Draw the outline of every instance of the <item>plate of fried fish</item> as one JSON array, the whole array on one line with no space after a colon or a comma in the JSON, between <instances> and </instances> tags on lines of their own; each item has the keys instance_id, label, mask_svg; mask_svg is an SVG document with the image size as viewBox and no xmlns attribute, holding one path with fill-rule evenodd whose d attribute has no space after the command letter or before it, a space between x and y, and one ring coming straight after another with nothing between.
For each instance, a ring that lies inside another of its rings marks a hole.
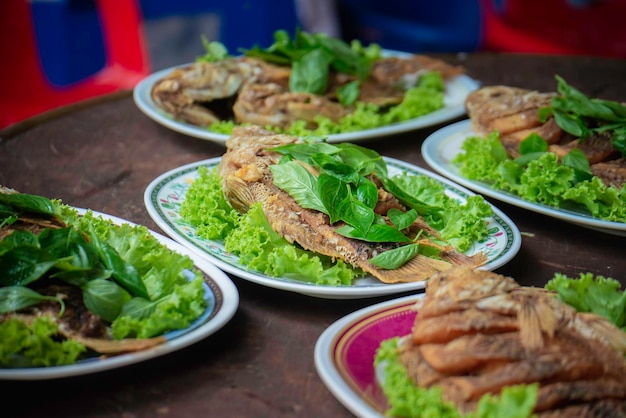
<instances>
[{"instance_id":1,"label":"plate of fried fish","mask_svg":"<svg viewBox=\"0 0 626 418\"><path fill-rule=\"evenodd\" d=\"M480 136L471 127L471 122L467 120L449 125L431 134L422 144L422 155L432 169L457 183L483 195L491 197L506 203L548 216L588 228L615 235L626 235L626 223L606 220L591 216L589 212L583 207L576 208L572 207L560 207L527 200L514 193L495 188L490 182L474 180L464 176L459 172L459 167L452 162L458 155L464 152L463 145L468 138ZM610 199L623 207L626 198L622 197L621 202L617 192L614 197Z\"/></svg>"},{"instance_id":2,"label":"plate of fried fish","mask_svg":"<svg viewBox=\"0 0 626 418\"><path fill-rule=\"evenodd\" d=\"M224 326L237 310L239 298L235 285L223 272L206 260L169 238L119 218L94 211L74 208L39 196L11 192L0 196L6 213L15 213L15 220L2 226L0 256L5 273L0 288L0 332L3 348L0 360L0 379L15 380L44 380L89 374L134 364L174 352L204 339ZM16 263L27 255L31 262Z\"/></svg>"},{"instance_id":3,"label":"plate of fried fish","mask_svg":"<svg viewBox=\"0 0 626 418\"><path fill-rule=\"evenodd\" d=\"M247 50L243 56L225 56L197 61L158 71L138 83L134 90L134 100L139 109L156 122L173 130L190 136L224 144L233 125L254 125L296 135L325 135L329 142L356 141L404 132L434 125L462 116L465 112L463 104L468 94L478 88L478 82L464 74L462 68L432 57L370 47L356 47L321 34L308 34L300 32L293 38L266 48Z\"/></svg>"},{"instance_id":4,"label":"plate of fried fish","mask_svg":"<svg viewBox=\"0 0 626 418\"><path fill-rule=\"evenodd\" d=\"M373 151L350 143L302 142L296 137L275 134L258 128L238 128L229 139L224 156L185 165L167 172L153 180L144 191L144 202L149 214L161 229L177 241L207 258L226 272L261 285L322 298L364 298L422 289L427 278L435 272L460 264L491 270L503 265L516 255L521 245L521 236L515 224L502 212L471 192L431 172L401 161L379 156ZM309 164L281 159L281 153L287 153L294 158L307 153L323 163L327 171L313 175L306 168L315 173L314 163ZM407 204L424 211L440 221L440 233ZM404 197L405 205L384 188ZM342 183L332 172L353 183ZM338 212L332 209L329 216L326 207L343 208ZM399 190L405 186L414 193L404 193ZM393 225L402 225L405 236ZM370 223L365 229L360 227L368 218ZM364 230L371 236L359 237ZM232 224L232 232L223 233ZM294 199L286 190L299 196ZM369 209L362 201L371 202ZM337 220L331 226L329 219Z\"/></svg>"},{"instance_id":5,"label":"plate of fried fish","mask_svg":"<svg viewBox=\"0 0 626 418\"><path fill-rule=\"evenodd\" d=\"M456 123L434 132L422 143L422 153L427 163L439 173L477 192L526 209L579 225L617 235L626 235L626 106L619 102L589 97L556 74L557 85L554 92L542 92L516 87L497 85L483 87L469 94L465 104L469 120Z\"/></svg>"},{"instance_id":6,"label":"plate of fried fish","mask_svg":"<svg viewBox=\"0 0 626 418\"><path fill-rule=\"evenodd\" d=\"M626 384L622 378L625 369L626 333L609 318L590 312L579 312L559 297L572 292L571 283L580 280L562 277L549 280L545 288L521 286L511 277L464 267L456 267L435 275L429 280L425 293L398 298L355 311L332 324L317 339L314 355L316 368L321 379L337 399L359 418L376 418L400 416L422 416L427 411L434 416L556 416L585 416L593 411L603 411L603 416L621 416L626 408ZM603 282L586 274L585 280L601 287ZM605 312L601 300L596 307Z\"/></svg>"}]
</instances>

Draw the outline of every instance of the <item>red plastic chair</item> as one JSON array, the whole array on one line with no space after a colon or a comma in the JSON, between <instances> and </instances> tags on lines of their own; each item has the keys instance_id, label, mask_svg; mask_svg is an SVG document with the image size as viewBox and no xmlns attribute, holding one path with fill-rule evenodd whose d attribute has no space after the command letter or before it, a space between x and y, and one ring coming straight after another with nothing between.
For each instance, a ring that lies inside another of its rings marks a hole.
<instances>
[{"instance_id":1,"label":"red plastic chair","mask_svg":"<svg viewBox=\"0 0 626 418\"><path fill-rule=\"evenodd\" d=\"M105 65L101 70L69 85L61 87L53 84L46 77L41 62L36 39L31 4L28 0L5 0L0 8L0 37L3 41L0 47L1 60L0 69L0 129L34 115L68 104L123 89L131 89L143 78L150 73L148 54L143 32L141 12L138 4L129 0L95 0L103 35L105 56Z\"/></svg>"}]
</instances>

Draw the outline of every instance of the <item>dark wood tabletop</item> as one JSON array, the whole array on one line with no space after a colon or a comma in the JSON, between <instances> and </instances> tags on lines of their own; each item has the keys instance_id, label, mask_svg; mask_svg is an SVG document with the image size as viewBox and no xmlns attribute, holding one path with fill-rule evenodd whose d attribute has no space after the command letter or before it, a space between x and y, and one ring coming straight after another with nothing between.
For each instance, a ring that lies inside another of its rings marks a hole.
<instances>
[{"instance_id":1,"label":"dark wood tabletop","mask_svg":"<svg viewBox=\"0 0 626 418\"><path fill-rule=\"evenodd\" d=\"M346 417L352 415L328 390L316 372L313 355L315 343L322 332L335 321L360 308L403 295L351 300L321 299L265 287L231 276L240 293L240 305L234 317L219 331L194 345L164 356L126 367L94 374L47 381L0 381L3 416L26 417L117 417L121 418L222 416L229 417ZM0 184L23 192L61 199L64 203L117 216L161 232L147 213L142 195L147 185L160 174L185 164L222 155L224 146L177 133L156 123L140 112L134 103L130 92L123 92L60 109L9 127L0 132ZM581 271L611 277L626 285L626 237L613 235L568 223L487 198L515 222L522 234L521 249L514 259L496 271L512 276L522 284L541 286L557 272L576 278ZM448 61L464 65L468 75L486 85L502 84L546 91L555 91L557 74L591 97L626 101L626 60L595 58L483 53L464 55L438 55ZM421 143L438 126L360 143L385 155L428 168L420 152Z\"/></svg>"}]
</instances>

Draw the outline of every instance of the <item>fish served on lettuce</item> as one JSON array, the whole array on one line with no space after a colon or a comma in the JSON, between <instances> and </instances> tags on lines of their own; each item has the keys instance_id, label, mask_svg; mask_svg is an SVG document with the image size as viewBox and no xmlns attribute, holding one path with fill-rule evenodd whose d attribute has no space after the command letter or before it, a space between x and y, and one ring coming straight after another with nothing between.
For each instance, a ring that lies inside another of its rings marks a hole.
<instances>
[{"instance_id":1,"label":"fish served on lettuce","mask_svg":"<svg viewBox=\"0 0 626 418\"><path fill-rule=\"evenodd\" d=\"M420 416L418 412L411 414L410 387L439 390L444 401L454 406L460 412L449 416L480 416L499 396L508 397L509 407L515 406L512 410L484 416L529 416L534 413L539 417L626 417L626 333L606 317L592 312L579 311L561 300L563 294L571 300L574 293L578 294L577 300L584 300L587 292L610 296L605 300L593 298L604 312L610 306L616 308L612 319L624 322L625 294L616 290L614 280L603 279L597 285L582 277L583 286L561 276L548 283L557 291L521 286L511 277L459 266L437 274L427 281L425 297L416 302L417 315L410 334L400 339L386 341L377 354L376 363L393 362L393 367L402 366L403 378L387 368L382 379L384 390L394 407L389 414L396 416Z\"/></svg>"},{"instance_id":2,"label":"fish served on lettuce","mask_svg":"<svg viewBox=\"0 0 626 418\"><path fill-rule=\"evenodd\" d=\"M545 93L507 86L490 86L481 88L469 94L465 103L474 135L467 138L462 146L462 152L451 161L465 178L488 183L496 189L510 193L530 202L576 211L607 221L626 222L626 106L616 102L589 98L558 77L558 92Z\"/></svg>"},{"instance_id":3,"label":"fish served on lettuce","mask_svg":"<svg viewBox=\"0 0 626 418\"><path fill-rule=\"evenodd\" d=\"M208 54L190 65L178 67L154 84L150 94L156 106L172 114L175 119L215 131L229 133L234 124L241 125L251 124L288 133L314 131L318 134L330 134L376 127L428 114L444 106L445 81L462 74L464 69L424 55L382 57L380 48L375 45L364 47L358 43L349 44L322 34L312 34L299 31L292 38L284 31L276 31L274 44L267 48L255 47L236 57L228 55L225 50L217 48L216 43L207 43Z\"/></svg>"},{"instance_id":4,"label":"fish served on lettuce","mask_svg":"<svg viewBox=\"0 0 626 418\"><path fill-rule=\"evenodd\" d=\"M171 330L184 329L205 311L207 304L204 298L203 274L195 268L191 259L172 251L157 240L146 227L127 224L116 225L88 210L83 216L77 210L58 201L39 196L16 192L7 188L0 188L0 343L0 367L35 367L71 364L87 357L108 356L147 349L166 342L164 334Z\"/></svg>"},{"instance_id":5,"label":"fish served on lettuce","mask_svg":"<svg viewBox=\"0 0 626 418\"><path fill-rule=\"evenodd\" d=\"M425 188L426 184L410 183L418 177L405 175L394 177L388 175L386 165L382 157L372 150L352 144L329 144L314 138L308 141L289 135L274 134L257 127L235 128L226 145L227 149L220 162L219 169L223 192L233 208L243 213L259 206L271 228L287 241L309 251L342 261L371 275L386 283L421 281L435 273L457 265L479 266L486 261L485 254L479 253L469 257L463 253L474 239L480 239L487 234L485 217L491 214L491 207L479 197L469 198L471 210L466 210L466 217L442 213L441 201L435 206L429 206L428 200L433 198L434 190L425 197L412 192L412 188ZM460 222L455 228L450 225L455 222ZM428 222L439 224L437 229Z\"/></svg>"}]
</instances>

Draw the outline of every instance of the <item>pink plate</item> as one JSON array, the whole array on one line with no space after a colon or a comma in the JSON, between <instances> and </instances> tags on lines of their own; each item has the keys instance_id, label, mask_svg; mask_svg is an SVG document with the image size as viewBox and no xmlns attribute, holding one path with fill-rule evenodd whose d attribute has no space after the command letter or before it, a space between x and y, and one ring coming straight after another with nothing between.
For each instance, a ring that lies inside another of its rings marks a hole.
<instances>
[{"instance_id":1,"label":"pink plate","mask_svg":"<svg viewBox=\"0 0 626 418\"><path fill-rule=\"evenodd\" d=\"M359 310L340 319L324 331L317 341L315 349L315 362L318 373L328 388L346 408L359 417L383 417L387 408L386 399L375 378L374 359L376 351L382 341L394 337L410 334L417 312L414 305L424 294L408 296L384 302Z\"/></svg>"}]
</instances>

